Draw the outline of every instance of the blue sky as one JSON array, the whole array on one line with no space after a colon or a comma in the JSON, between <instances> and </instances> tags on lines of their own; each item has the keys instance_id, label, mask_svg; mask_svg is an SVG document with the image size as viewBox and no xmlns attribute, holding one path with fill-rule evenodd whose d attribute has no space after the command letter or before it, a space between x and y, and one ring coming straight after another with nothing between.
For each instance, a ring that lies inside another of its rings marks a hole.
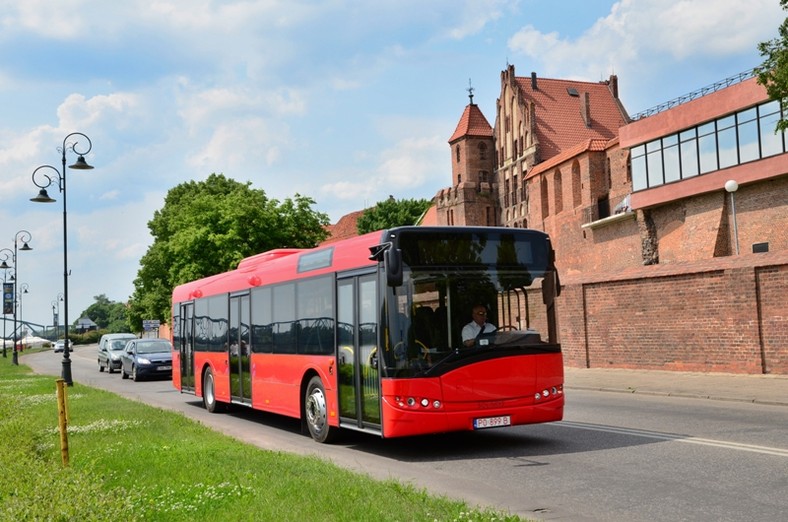
<instances>
[{"instance_id":1,"label":"blue sky","mask_svg":"<svg viewBox=\"0 0 788 522\"><path fill-rule=\"evenodd\" d=\"M611 1L565 0L559 3L534 0L337 0L315 1L283 0L123 0L0 0L0 248L12 248L16 231L30 231L33 251L19 253L19 281L30 285L22 309L25 320L51 324L51 303L63 289L62 198L53 186L49 192L59 203L44 206L29 201L37 192L30 175L41 164L61 165L58 148L70 132L83 132L94 144L88 159L95 170L67 172L70 323L100 294L121 302L131 295L140 260L151 241L146 225L170 188L188 180L200 180L215 172L246 182L280 200L298 193L312 197L333 222L346 213L369 206L391 195L397 198L429 198L451 182L448 141L467 102L469 79L475 90L474 99L493 125L501 71L513 63L518 75L599 81L618 74L620 98L631 115L761 64L757 43L775 37L784 15L777 0L635 0Z\"/></svg>"}]
</instances>

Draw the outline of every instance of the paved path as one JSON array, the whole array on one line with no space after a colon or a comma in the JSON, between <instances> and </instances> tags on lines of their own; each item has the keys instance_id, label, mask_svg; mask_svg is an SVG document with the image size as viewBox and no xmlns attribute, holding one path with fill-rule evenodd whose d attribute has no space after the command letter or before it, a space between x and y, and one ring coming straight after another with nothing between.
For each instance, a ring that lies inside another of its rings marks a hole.
<instances>
[{"instance_id":1,"label":"paved path","mask_svg":"<svg viewBox=\"0 0 788 522\"><path fill-rule=\"evenodd\" d=\"M565 388L570 389L582 389L699 398L737 401L788 406L788 375L760 375L640 370L596 368L567 368L565 370Z\"/></svg>"}]
</instances>

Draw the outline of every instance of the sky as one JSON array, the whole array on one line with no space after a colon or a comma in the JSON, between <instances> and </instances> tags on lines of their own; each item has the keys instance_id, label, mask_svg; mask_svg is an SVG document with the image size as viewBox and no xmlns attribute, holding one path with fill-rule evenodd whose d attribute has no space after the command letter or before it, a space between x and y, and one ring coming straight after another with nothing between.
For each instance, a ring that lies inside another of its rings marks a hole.
<instances>
[{"instance_id":1,"label":"sky","mask_svg":"<svg viewBox=\"0 0 788 522\"><path fill-rule=\"evenodd\" d=\"M501 72L511 63L517 75L592 81L618 76L620 100L631 115L756 67L763 61L756 44L775 38L785 14L777 0L565 0L559 3L540 0L123 0L0 0L0 260L29 233L31 251L17 252L18 284L27 283L29 293L22 295L21 319L52 325L52 305L63 292L63 199L56 180L47 190L56 204L31 203L38 190L32 174L40 166L51 165L35 174L39 185L62 171L60 150L70 133L78 132L66 142L81 151L92 146L86 158L94 170L66 170L69 324L100 295L122 303L131 296L140 261L152 241L147 224L172 187L218 173L261 190L279 202L300 193L315 200L314 210L326 213L331 221L387 198L428 199L452 183L449 140L469 99L467 88L473 86L474 100L493 126ZM67 152L67 165L77 157Z\"/></svg>"}]
</instances>

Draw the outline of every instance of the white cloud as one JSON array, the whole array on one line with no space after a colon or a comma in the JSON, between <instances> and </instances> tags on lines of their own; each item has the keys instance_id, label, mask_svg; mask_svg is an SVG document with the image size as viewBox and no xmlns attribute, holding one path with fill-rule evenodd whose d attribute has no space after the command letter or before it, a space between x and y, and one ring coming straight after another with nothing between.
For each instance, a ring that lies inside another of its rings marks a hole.
<instances>
[{"instance_id":1,"label":"white cloud","mask_svg":"<svg viewBox=\"0 0 788 522\"><path fill-rule=\"evenodd\" d=\"M348 209L348 211L362 208L361 202L372 204L391 195L398 199L415 198L431 198L434 192L448 182L446 171L447 146L444 139L434 135L426 137L401 139L380 153L371 171L361 171L353 173L343 172L342 176L350 179L324 184L319 188L324 195L342 200L360 202L356 206Z\"/></svg>"},{"instance_id":2,"label":"white cloud","mask_svg":"<svg viewBox=\"0 0 788 522\"><path fill-rule=\"evenodd\" d=\"M104 201L114 201L118 199L120 194L120 190L114 189L116 190L111 190L104 193L99 196L99 200Z\"/></svg>"},{"instance_id":3,"label":"white cloud","mask_svg":"<svg viewBox=\"0 0 788 522\"><path fill-rule=\"evenodd\" d=\"M478 33L489 23L498 19L503 15L502 10L509 2L498 0L488 0L484 1L474 0L465 0L462 4L457 7L460 19L456 25L450 28L447 32L450 38L457 39L462 39Z\"/></svg>"},{"instance_id":4,"label":"white cloud","mask_svg":"<svg viewBox=\"0 0 788 522\"><path fill-rule=\"evenodd\" d=\"M679 86L689 81L692 89L703 87L692 74L710 66L711 60L721 60L715 67L717 76L711 80L716 81L759 65L749 57L756 55L757 42L773 37L784 15L777 2L770 0L754 0L750 2L735 0L682 0L674 2L656 2L649 0L623 0L613 5L609 14L599 19L576 38L564 36L559 32L543 32L527 24L508 40L510 50L540 66L536 69L544 76L597 81L605 79L611 74L617 74L621 80L622 91L632 99L644 100L656 81ZM744 65L735 70L720 70L720 66L735 67L733 57L745 56ZM681 90L677 95L688 91Z\"/></svg>"},{"instance_id":5,"label":"white cloud","mask_svg":"<svg viewBox=\"0 0 788 522\"><path fill-rule=\"evenodd\" d=\"M58 108L57 113L61 129L69 129L90 128L96 126L105 119L112 118L118 126L122 126L123 118L117 117L123 115L125 119L139 110L140 102L138 95L127 93L116 93L105 95L98 95L88 98L81 94L74 93L68 96Z\"/></svg>"}]
</instances>

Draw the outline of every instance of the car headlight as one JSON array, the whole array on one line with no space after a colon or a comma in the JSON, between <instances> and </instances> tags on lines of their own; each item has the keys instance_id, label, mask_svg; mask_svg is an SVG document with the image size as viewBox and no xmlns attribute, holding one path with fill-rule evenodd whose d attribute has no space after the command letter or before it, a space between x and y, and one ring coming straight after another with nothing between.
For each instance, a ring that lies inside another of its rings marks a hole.
<instances>
[{"instance_id":1,"label":"car headlight","mask_svg":"<svg viewBox=\"0 0 788 522\"><path fill-rule=\"evenodd\" d=\"M151 364L151 362L149 359L141 357L140 357L137 359L138 363L145 364Z\"/></svg>"}]
</instances>

